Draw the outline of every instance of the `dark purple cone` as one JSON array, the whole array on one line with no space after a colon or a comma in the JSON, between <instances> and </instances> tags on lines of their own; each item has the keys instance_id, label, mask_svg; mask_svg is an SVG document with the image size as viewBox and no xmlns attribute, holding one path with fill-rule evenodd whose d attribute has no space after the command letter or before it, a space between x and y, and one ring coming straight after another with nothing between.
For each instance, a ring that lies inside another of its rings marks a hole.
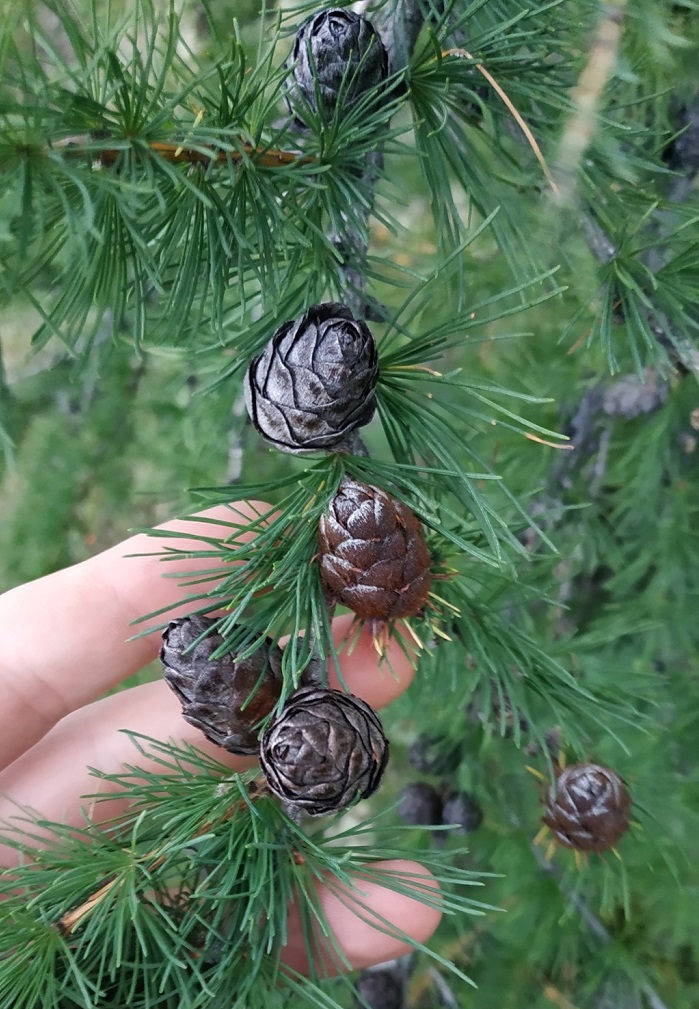
<instances>
[{"instance_id":1,"label":"dark purple cone","mask_svg":"<svg viewBox=\"0 0 699 1009\"><path fill-rule=\"evenodd\" d=\"M421 782L410 782L402 789L398 809L398 813L406 823L417 826L438 825L442 823L442 802L438 793L431 785Z\"/></svg>"},{"instance_id":2,"label":"dark purple cone","mask_svg":"<svg viewBox=\"0 0 699 1009\"><path fill-rule=\"evenodd\" d=\"M450 832L456 834L467 834L473 832L481 825L483 818L483 813L479 804L473 796L466 792L456 792L448 796L444 802L442 812L442 820L444 824L458 825Z\"/></svg>"},{"instance_id":3,"label":"dark purple cone","mask_svg":"<svg viewBox=\"0 0 699 1009\"><path fill-rule=\"evenodd\" d=\"M382 967L373 969L362 971L357 980L355 986L358 998L355 1003L358 1009L403 1009L404 1001L404 984L397 970L387 967Z\"/></svg>"}]
</instances>

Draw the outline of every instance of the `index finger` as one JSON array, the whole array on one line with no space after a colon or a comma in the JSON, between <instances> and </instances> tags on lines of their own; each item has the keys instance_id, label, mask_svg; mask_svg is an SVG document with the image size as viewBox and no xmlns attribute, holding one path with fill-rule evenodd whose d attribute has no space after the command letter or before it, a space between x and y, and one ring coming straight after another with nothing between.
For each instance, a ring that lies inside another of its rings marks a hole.
<instances>
[{"instance_id":1,"label":"index finger","mask_svg":"<svg viewBox=\"0 0 699 1009\"><path fill-rule=\"evenodd\" d=\"M164 568L161 556L129 556L145 552L156 553L153 539L146 534L137 535L79 564L13 589L0 597L0 689L4 701L0 709L0 767L5 766L35 742L70 711L87 704L154 659L160 648L159 634L128 640L133 633L132 622L145 614L177 603L184 595L179 581L191 572L191 560L172 561ZM270 510L269 504L251 501L219 506L199 514L212 523L205 531L212 536L235 536L242 540L255 534L238 531ZM202 526L196 522L176 519L159 528L173 530L172 544L186 549L187 540L178 541L176 534L201 534Z\"/></svg>"}]
</instances>

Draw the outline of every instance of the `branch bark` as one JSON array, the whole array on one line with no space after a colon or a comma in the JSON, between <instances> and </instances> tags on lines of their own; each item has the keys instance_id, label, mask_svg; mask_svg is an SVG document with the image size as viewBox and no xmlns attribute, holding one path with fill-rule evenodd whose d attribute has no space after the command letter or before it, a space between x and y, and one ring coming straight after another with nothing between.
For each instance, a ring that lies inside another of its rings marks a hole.
<instances>
[{"instance_id":1,"label":"branch bark","mask_svg":"<svg viewBox=\"0 0 699 1009\"><path fill-rule=\"evenodd\" d=\"M370 195L365 213L364 228L360 229L348 226L344 233L333 236L333 242L342 258L341 270L345 283L344 299L357 317L380 321L383 316L380 306L375 305L367 298L365 266L368 243L368 223L373 207L373 191L383 167L383 144L378 142L375 150L369 159L361 178L362 185ZM395 0L392 4L383 6L374 17L366 8L362 13L369 17L379 34L388 53L388 67L389 77L406 69L409 63L414 46L424 22L424 17L420 3L415 0Z\"/></svg>"}]
</instances>

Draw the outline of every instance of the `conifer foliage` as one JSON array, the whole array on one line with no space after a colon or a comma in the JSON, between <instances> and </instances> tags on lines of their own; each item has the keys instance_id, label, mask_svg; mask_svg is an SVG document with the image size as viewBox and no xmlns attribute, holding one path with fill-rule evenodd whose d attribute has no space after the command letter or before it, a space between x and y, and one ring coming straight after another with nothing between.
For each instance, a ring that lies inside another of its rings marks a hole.
<instances>
[{"instance_id":1,"label":"conifer foliage","mask_svg":"<svg viewBox=\"0 0 699 1009\"><path fill-rule=\"evenodd\" d=\"M699 1002L699 932L696 915L699 526L699 158L699 6L695 0L552 0L376 0L351 6L94 0L10 4L0 27L0 509L0 582L4 588L87 556L135 525L150 529L153 554L190 572L181 587L190 615L156 613L163 636L160 667L188 722L223 751L247 755L253 768L237 775L199 750L133 734L133 762L116 774L95 769L95 793L120 789L130 812L112 825L12 822L4 834L22 864L1 874L0 1009L229 1009L499 1006L689 1009ZM339 651L352 649L362 627L370 633L385 678L396 646L416 666L413 684L381 717L343 683ZM354 975L327 923L319 880L377 928L406 942L410 955ZM363 907L362 884L385 886L443 915L428 947ZM198 532L172 539L159 520L227 504L226 523L197 516ZM441 889L385 868L406 855L422 861ZM354 616L348 641L336 643L331 620L344 609ZM284 954L295 942L309 966L296 972ZM271 506L243 521L239 504L250 499Z\"/></svg>"}]
</instances>

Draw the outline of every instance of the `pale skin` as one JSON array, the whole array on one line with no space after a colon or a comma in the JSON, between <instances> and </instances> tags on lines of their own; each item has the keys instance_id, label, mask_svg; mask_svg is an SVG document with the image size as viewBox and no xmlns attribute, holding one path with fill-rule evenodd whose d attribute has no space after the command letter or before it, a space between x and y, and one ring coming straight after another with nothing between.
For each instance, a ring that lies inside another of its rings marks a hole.
<instances>
[{"instance_id":1,"label":"pale skin","mask_svg":"<svg viewBox=\"0 0 699 1009\"><path fill-rule=\"evenodd\" d=\"M96 791L98 784L88 767L114 774L127 762L147 766L147 758L138 755L123 728L157 739L190 743L236 770L252 765L250 760L228 754L183 720L179 702L162 679L102 697L108 690L156 658L162 641L158 632L132 641L135 619L182 598L184 591L172 574L179 569L172 562L165 565L155 556L135 557L129 555L160 550L162 542L139 534L84 562L0 595L0 780L0 822L21 830L22 809L32 808L48 819L78 826L84 825L86 809L101 821L123 814L126 801L118 796L96 805L80 797ZM387 663L380 665L369 634L363 630L350 656L345 648L339 652L343 676L350 690L378 709L388 704L408 687L414 675L413 666L396 642L388 645ZM408 950L404 942L370 926L346 906L348 898L321 887L321 899L336 941L351 964L359 968L397 957ZM407 896L364 881L358 884L363 906L424 943L439 923L439 912ZM418 886L436 885L428 871L416 863L403 860L385 864L385 868L414 876ZM303 970L304 955L299 928L290 927L291 940L283 957L290 965ZM347 635L352 619L344 616L335 619L332 631L339 649ZM259 515L266 506L238 504L239 522ZM178 520L166 525L175 532L203 532L202 525ZM231 521L231 511L222 507L207 512L211 520ZM13 849L0 847L0 864L11 865L16 857ZM231 530L206 523L206 534L228 536ZM173 609L172 616L185 614L192 604ZM193 565L182 560L180 569L184 575ZM187 547L187 542L168 539L168 544ZM339 686L331 673L331 686Z\"/></svg>"}]
</instances>

